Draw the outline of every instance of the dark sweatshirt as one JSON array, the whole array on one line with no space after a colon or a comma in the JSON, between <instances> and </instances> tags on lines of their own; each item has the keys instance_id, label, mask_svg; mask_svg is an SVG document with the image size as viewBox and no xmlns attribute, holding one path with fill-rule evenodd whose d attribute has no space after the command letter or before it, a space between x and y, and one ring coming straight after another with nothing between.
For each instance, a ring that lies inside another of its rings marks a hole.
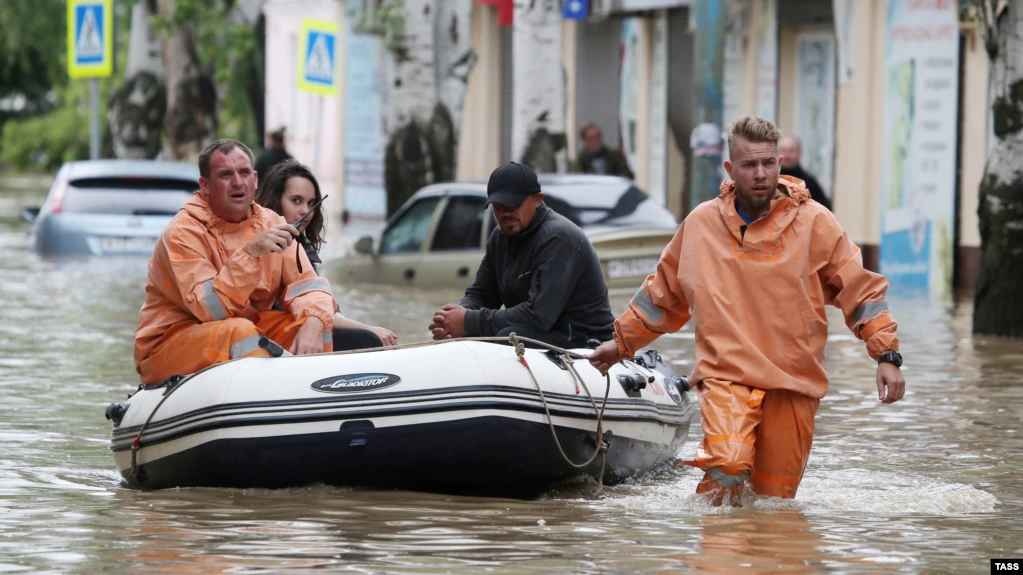
<instances>
[{"instance_id":1,"label":"dark sweatshirt","mask_svg":"<svg viewBox=\"0 0 1023 575\"><path fill-rule=\"evenodd\" d=\"M799 163L795 165L781 168L781 174L788 175L798 178L804 181L811 195L811 198L824 206L829 210L832 210L831 202L824 192L822 187L815 177L804 169Z\"/></svg>"},{"instance_id":2,"label":"dark sweatshirt","mask_svg":"<svg viewBox=\"0 0 1023 575\"><path fill-rule=\"evenodd\" d=\"M496 225L488 240L485 254L473 283L466 291L460 304L468 309L465 318L465 328L467 336L492 336L509 327L526 326L537 332L558 332L564 335L576 346L585 346L589 338L606 341L612 338L612 317L606 286L597 255L582 230L570 221L541 203L529 225L517 235L507 237Z\"/></svg>"}]
</instances>

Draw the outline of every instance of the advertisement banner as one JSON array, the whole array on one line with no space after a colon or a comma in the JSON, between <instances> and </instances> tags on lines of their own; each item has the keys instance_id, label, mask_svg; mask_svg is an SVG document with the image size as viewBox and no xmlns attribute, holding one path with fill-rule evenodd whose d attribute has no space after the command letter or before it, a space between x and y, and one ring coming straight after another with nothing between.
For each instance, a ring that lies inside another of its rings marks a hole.
<instances>
[{"instance_id":1,"label":"advertisement banner","mask_svg":"<svg viewBox=\"0 0 1023 575\"><path fill-rule=\"evenodd\" d=\"M891 292L902 295L928 295L941 299L951 296L953 265L953 236L957 123L959 25L957 11L958 3L947 0L889 0L886 30L886 61L887 89L885 97L881 171L881 271L891 281Z\"/></svg>"},{"instance_id":2,"label":"advertisement banner","mask_svg":"<svg viewBox=\"0 0 1023 575\"><path fill-rule=\"evenodd\" d=\"M385 137L383 123L382 104L383 76L381 69L383 42L378 36L366 34L348 33L348 57L346 69L344 158L345 208L354 217L383 219L386 212L386 196L384 186L384 157Z\"/></svg>"}]
</instances>

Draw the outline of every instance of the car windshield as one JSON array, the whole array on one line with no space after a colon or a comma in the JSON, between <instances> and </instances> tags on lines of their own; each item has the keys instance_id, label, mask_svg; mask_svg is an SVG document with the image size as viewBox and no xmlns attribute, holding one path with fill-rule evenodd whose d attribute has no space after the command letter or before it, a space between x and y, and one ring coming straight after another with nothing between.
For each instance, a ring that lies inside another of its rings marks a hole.
<instances>
[{"instance_id":1,"label":"car windshield","mask_svg":"<svg viewBox=\"0 0 1023 575\"><path fill-rule=\"evenodd\" d=\"M67 212L79 213L147 216L145 215L174 215L198 188L198 184L195 180L158 177L103 177L99 178L82 178L71 181L64 195L63 210Z\"/></svg>"},{"instance_id":2,"label":"car windshield","mask_svg":"<svg viewBox=\"0 0 1023 575\"><path fill-rule=\"evenodd\" d=\"M553 209L581 227L609 226L614 227L637 227L674 228L676 223L672 214L663 207L650 200L649 196L634 185L608 184L548 184L544 186L545 202Z\"/></svg>"}]
</instances>

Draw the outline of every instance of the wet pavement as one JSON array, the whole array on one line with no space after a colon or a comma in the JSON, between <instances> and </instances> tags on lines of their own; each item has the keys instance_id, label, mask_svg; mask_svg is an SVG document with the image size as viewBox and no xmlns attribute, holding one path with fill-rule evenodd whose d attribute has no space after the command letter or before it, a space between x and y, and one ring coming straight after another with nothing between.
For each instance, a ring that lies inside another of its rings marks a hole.
<instances>
[{"instance_id":1,"label":"wet pavement","mask_svg":"<svg viewBox=\"0 0 1023 575\"><path fill-rule=\"evenodd\" d=\"M692 494L699 474L668 469L594 495L592 489L566 489L529 501L324 487L278 490L182 489L140 493L120 487L107 445L110 428L102 410L138 384L132 363L132 337L147 264L139 258L54 263L40 259L30 250L26 225L16 219L22 206L40 203L41 191L30 182L0 181L0 462L0 572L70 572L131 571L189 573L334 570L419 573L546 572L571 573L678 572L709 573L988 573L990 557L1023 557L1023 341L971 337L969 301L953 306L895 300L892 306L900 322L908 390L906 400L889 407L877 403L873 364L834 313L826 361L833 380L818 414L815 445L799 495L794 501L761 499L742 509L714 509ZM424 340L431 311L459 294L454 291L422 291L334 283L339 302L351 317L394 327L403 343ZM654 343L683 372L692 362L692 333L687 331ZM682 452L691 455L696 445L691 439Z\"/></svg>"}]
</instances>

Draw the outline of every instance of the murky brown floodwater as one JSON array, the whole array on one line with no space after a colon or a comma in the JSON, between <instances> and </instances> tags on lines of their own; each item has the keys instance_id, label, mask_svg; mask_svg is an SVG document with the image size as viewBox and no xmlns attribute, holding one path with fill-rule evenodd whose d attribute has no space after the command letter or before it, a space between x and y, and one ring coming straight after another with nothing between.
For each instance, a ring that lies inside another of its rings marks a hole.
<instances>
[{"instance_id":1,"label":"murky brown floodwater","mask_svg":"<svg viewBox=\"0 0 1023 575\"><path fill-rule=\"evenodd\" d=\"M796 501L762 500L745 509L711 509L693 495L697 472L669 471L594 495L563 493L526 501L318 487L282 490L187 489L137 493L120 487L107 445L109 428L102 409L136 387L130 345L145 276L145 261L42 262L29 250L25 226L16 219L21 206L39 203L41 191L8 179L0 188L0 571L98 572L111 571L199 573L329 569L362 572L476 573L485 572L661 572L726 573L907 572L988 573L988 557L1023 556L1023 342L971 337L969 303L950 309L919 302L894 302L901 323L909 394L895 407L877 404L872 365L857 342L835 321L827 357L833 385L818 414L816 442L803 485ZM457 294L337 285L339 300L352 316L393 326L405 342L424 339L429 312ZM692 362L690 333L660 340L656 345L684 370Z\"/></svg>"}]
</instances>

